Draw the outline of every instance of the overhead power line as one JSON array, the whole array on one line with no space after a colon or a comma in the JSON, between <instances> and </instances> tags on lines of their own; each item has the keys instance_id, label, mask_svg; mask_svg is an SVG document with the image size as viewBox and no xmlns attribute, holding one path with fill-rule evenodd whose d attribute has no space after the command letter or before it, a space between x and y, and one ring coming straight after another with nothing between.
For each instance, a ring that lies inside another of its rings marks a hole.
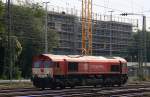
<instances>
[{"instance_id":1,"label":"overhead power line","mask_svg":"<svg viewBox=\"0 0 150 97\"><path fill-rule=\"evenodd\" d=\"M106 6L94 3L93 2L93 6L100 7L101 8L105 8L111 10L122 12L126 12L123 10L117 9ZM81 3L82 3L82 0L77 0ZM54 6L56 6L55 4Z\"/></svg>"}]
</instances>

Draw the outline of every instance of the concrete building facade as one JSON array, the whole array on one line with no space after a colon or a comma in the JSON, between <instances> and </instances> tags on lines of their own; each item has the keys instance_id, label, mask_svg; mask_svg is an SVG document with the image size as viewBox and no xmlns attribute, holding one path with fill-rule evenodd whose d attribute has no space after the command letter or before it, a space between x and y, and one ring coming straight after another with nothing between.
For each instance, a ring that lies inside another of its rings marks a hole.
<instances>
[{"instance_id":1,"label":"concrete building facade","mask_svg":"<svg viewBox=\"0 0 150 97\"><path fill-rule=\"evenodd\" d=\"M129 47L129 43L131 40L132 28L132 24L128 23L113 21L94 20L93 21L92 25L93 35L93 55L97 55L98 56L102 55L105 56L109 56L111 50L112 54L113 55L126 56L128 45ZM58 32L60 38L59 39L59 46L53 50L53 53L56 54L66 54L64 55L73 54L81 54L81 47L82 41L81 43L82 33L81 35L82 31L81 32L82 27L81 22L81 18L73 15L65 14L64 12L60 13L53 12L49 12L48 17L48 24L49 28L56 30L56 32ZM112 49L110 49L110 45L111 47Z\"/></svg>"}]
</instances>

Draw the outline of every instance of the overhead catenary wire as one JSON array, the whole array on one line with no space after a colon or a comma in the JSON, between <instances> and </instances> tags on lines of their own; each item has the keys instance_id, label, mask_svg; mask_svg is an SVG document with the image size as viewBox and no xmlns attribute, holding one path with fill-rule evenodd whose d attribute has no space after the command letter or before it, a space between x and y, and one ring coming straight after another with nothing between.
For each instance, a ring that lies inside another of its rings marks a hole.
<instances>
[{"instance_id":1,"label":"overhead catenary wire","mask_svg":"<svg viewBox=\"0 0 150 97\"><path fill-rule=\"evenodd\" d=\"M126 11L122 10L110 7L104 5L96 4L98 3L93 3L93 7L94 6L107 9L116 11L120 12L124 12ZM140 3L139 5L137 2L134 2L134 5L138 7L139 7ZM83 1L81 0L77 0L81 3ZM60 2L64 2L65 1L59 0ZM110 4L110 1L105 2L108 3ZM80 4L79 6L81 7ZM127 3L127 5L128 5L128 4ZM140 7L141 7L141 6L140 5Z\"/></svg>"}]
</instances>

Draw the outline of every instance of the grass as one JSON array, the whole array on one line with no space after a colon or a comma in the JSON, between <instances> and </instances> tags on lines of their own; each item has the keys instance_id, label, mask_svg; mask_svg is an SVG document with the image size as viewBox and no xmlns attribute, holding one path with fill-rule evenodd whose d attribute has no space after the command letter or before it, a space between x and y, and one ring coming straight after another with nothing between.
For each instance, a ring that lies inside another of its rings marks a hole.
<instances>
[{"instance_id":1,"label":"grass","mask_svg":"<svg viewBox=\"0 0 150 97\"><path fill-rule=\"evenodd\" d=\"M138 79L140 78L134 77L129 77L128 82L129 83L141 83L150 82L150 78L145 79L141 80Z\"/></svg>"},{"instance_id":2,"label":"grass","mask_svg":"<svg viewBox=\"0 0 150 97\"><path fill-rule=\"evenodd\" d=\"M33 86L31 82L13 82L11 83L1 83L0 85L0 89L7 89L20 88L33 88Z\"/></svg>"}]
</instances>

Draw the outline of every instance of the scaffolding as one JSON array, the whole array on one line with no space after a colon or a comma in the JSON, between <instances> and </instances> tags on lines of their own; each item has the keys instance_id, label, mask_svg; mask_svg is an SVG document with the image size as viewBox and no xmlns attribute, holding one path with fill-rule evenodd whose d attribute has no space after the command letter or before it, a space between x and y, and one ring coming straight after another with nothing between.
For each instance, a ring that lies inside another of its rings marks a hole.
<instances>
[{"instance_id":1,"label":"scaffolding","mask_svg":"<svg viewBox=\"0 0 150 97\"><path fill-rule=\"evenodd\" d=\"M133 41L132 40L132 29L135 24L136 26L136 20L129 19L117 17L114 17L110 18L110 16L96 14L93 16L92 23L92 38L92 51L93 55L103 55L108 56L110 52L110 43L112 47L112 55L126 56L128 45L129 47L129 42ZM54 9L48 13L49 18L48 19L48 26L52 29L56 30L58 33L60 38L59 39L59 47L54 49L53 52L55 54L81 54L82 46L82 17L80 17L74 14L69 14L64 11L60 12L60 9L58 13ZM110 41L110 37L113 39ZM111 36L110 36L110 32L111 32Z\"/></svg>"}]
</instances>

